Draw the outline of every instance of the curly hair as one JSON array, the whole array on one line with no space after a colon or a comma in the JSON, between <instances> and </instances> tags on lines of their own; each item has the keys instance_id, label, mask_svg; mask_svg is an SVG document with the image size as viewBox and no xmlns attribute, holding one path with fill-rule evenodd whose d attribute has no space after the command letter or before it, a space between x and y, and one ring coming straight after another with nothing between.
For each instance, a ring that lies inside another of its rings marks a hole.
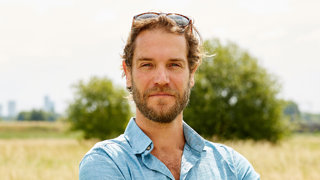
<instances>
[{"instance_id":1,"label":"curly hair","mask_svg":"<svg viewBox=\"0 0 320 180\"><path fill-rule=\"evenodd\" d=\"M162 29L170 33L173 33L178 35L182 35L186 38L187 48L187 56L189 68L190 72L194 70L201 62L201 52L200 54L201 37L199 33L196 28L192 24L185 27L179 27L174 20L171 19L166 16L160 15L159 17L155 18L146 19L133 22L131 30L126 44L123 53L122 57L125 62L127 67L130 69L132 68L132 61L135 49L135 41L137 37L142 31L156 29Z\"/></svg>"}]
</instances>

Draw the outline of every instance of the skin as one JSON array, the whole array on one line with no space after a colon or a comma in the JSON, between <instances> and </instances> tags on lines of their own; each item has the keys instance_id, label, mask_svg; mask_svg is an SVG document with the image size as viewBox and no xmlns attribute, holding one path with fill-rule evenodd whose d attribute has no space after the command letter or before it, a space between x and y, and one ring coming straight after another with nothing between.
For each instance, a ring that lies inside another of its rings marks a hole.
<instances>
[{"instance_id":1,"label":"skin","mask_svg":"<svg viewBox=\"0 0 320 180\"><path fill-rule=\"evenodd\" d=\"M133 60L131 69L129 69L123 60L123 66L126 76L127 87L131 87L134 84L137 90L142 94L155 87L171 89L168 91L151 91L148 95L146 100L148 108L150 108L158 114L167 112L174 106L177 101L177 94L183 95L185 89L193 87L194 83L194 75L196 68L190 73L187 58L187 50L186 41L184 36L166 32L161 29L154 29L152 30L146 30L140 33L136 39L136 48L134 52ZM183 112L179 113L175 119L168 123L161 123L153 121L147 118L136 107L136 123L154 143L154 148L151 153L166 165L176 179L179 179L180 175L181 159L185 142L183 131Z\"/></svg>"}]
</instances>

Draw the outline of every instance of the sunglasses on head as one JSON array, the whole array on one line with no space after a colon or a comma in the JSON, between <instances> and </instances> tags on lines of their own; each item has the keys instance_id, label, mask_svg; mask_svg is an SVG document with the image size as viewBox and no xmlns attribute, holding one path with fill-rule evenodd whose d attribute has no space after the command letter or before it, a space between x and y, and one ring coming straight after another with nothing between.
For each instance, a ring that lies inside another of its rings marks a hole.
<instances>
[{"instance_id":1,"label":"sunglasses on head","mask_svg":"<svg viewBox=\"0 0 320 180\"><path fill-rule=\"evenodd\" d=\"M162 15L164 15L171 19L175 21L177 25L184 28L189 25L192 24L192 20L186 16L180 14L174 13L165 13L149 12L145 12L147 13L142 13L134 16L133 19L133 21L137 21L147 19L156 18Z\"/></svg>"}]
</instances>

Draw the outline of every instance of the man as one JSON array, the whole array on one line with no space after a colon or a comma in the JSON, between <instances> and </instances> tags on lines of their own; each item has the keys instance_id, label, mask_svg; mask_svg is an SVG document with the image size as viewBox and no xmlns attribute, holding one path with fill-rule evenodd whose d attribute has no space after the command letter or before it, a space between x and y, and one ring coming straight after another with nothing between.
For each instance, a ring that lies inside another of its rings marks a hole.
<instances>
[{"instance_id":1,"label":"man","mask_svg":"<svg viewBox=\"0 0 320 180\"><path fill-rule=\"evenodd\" d=\"M258 175L248 161L242 156L231 148L205 140L183 121L183 110L188 102L190 90L195 84L194 79L195 72L201 61L197 31L188 17L178 14L167 14L150 12L137 15L133 19L131 32L124 50L123 68L126 79L126 83L136 105L136 117L131 119L123 135L111 140L107 140L96 144L85 156L80 164L80 179L155 179L159 180L166 179L201 179L205 180L216 179L260 179Z\"/></svg>"}]
</instances>

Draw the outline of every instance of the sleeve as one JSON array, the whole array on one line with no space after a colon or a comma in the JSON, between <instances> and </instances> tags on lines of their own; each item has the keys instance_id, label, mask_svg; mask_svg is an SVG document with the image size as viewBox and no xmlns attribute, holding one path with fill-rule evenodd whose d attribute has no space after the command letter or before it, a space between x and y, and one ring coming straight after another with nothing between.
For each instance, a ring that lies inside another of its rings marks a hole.
<instances>
[{"instance_id":1,"label":"sleeve","mask_svg":"<svg viewBox=\"0 0 320 180\"><path fill-rule=\"evenodd\" d=\"M93 154L88 154L84 157L80 163L79 168L79 180L106 180L110 179L115 180L121 180L125 179L123 175L117 165L113 162L111 158L105 155L100 154L96 153L91 153Z\"/></svg>"},{"instance_id":2,"label":"sleeve","mask_svg":"<svg viewBox=\"0 0 320 180\"><path fill-rule=\"evenodd\" d=\"M260 180L260 175L255 171L253 167L247 159L239 153L233 150L233 156L236 169L237 172L237 176L239 180Z\"/></svg>"}]
</instances>

